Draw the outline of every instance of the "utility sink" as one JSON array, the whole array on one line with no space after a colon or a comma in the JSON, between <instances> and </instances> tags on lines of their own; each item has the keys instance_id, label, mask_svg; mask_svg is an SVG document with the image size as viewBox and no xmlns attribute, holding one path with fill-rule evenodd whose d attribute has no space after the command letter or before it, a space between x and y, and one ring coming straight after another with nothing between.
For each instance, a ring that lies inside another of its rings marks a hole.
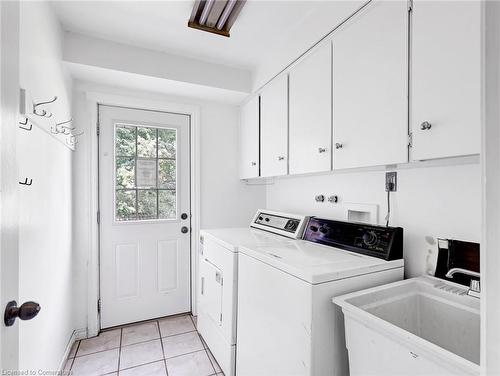
<instances>
[{"instance_id":1,"label":"utility sink","mask_svg":"<svg viewBox=\"0 0 500 376\"><path fill-rule=\"evenodd\" d=\"M334 298L333 302L341 307L344 314L346 338L351 376L360 375L479 375L480 343L480 299L466 295L468 287L426 276L406 280L357 292Z\"/></svg>"}]
</instances>

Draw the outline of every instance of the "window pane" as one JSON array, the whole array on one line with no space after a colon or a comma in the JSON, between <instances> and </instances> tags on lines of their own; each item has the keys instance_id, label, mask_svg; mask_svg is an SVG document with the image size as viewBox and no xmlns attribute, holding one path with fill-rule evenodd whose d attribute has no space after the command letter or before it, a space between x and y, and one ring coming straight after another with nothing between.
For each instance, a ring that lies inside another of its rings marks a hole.
<instances>
[{"instance_id":1,"label":"window pane","mask_svg":"<svg viewBox=\"0 0 500 376\"><path fill-rule=\"evenodd\" d=\"M137 159L137 186L143 188L157 188L157 159Z\"/></svg>"},{"instance_id":2,"label":"window pane","mask_svg":"<svg viewBox=\"0 0 500 376\"><path fill-rule=\"evenodd\" d=\"M167 160L163 159L158 161L159 179L159 188L176 189L176 160Z\"/></svg>"},{"instance_id":3,"label":"window pane","mask_svg":"<svg viewBox=\"0 0 500 376\"><path fill-rule=\"evenodd\" d=\"M136 194L135 190L116 190L116 220L119 221L136 220Z\"/></svg>"},{"instance_id":4,"label":"window pane","mask_svg":"<svg viewBox=\"0 0 500 376\"><path fill-rule=\"evenodd\" d=\"M156 136L156 128L137 127L137 153L138 157L143 157L156 158L156 145L157 141Z\"/></svg>"},{"instance_id":5,"label":"window pane","mask_svg":"<svg viewBox=\"0 0 500 376\"><path fill-rule=\"evenodd\" d=\"M157 195L156 190L138 190L138 219L142 220L153 219L157 219Z\"/></svg>"},{"instance_id":6,"label":"window pane","mask_svg":"<svg viewBox=\"0 0 500 376\"><path fill-rule=\"evenodd\" d=\"M116 157L116 188L135 188L135 158L120 157Z\"/></svg>"},{"instance_id":7,"label":"window pane","mask_svg":"<svg viewBox=\"0 0 500 376\"><path fill-rule=\"evenodd\" d=\"M135 135L136 127L123 125L116 125L116 156L129 156L133 157L136 153L135 146Z\"/></svg>"},{"instance_id":8,"label":"window pane","mask_svg":"<svg viewBox=\"0 0 500 376\"><path fill-rule=\"evenodd\" d=\"M166 129L158 128L158 149L159 147L158 154L159 158L176 158L176 129Z\"/></svg>"},{"instance_id":9,"label":"window pane","mask_svg":"<svg viewBox=\"0 0 500 376\"><path fill-rule=\"evenodd\" d=\"M176 190L159 190L159 219L176 219Z\"/></svg>"}]
</instances>

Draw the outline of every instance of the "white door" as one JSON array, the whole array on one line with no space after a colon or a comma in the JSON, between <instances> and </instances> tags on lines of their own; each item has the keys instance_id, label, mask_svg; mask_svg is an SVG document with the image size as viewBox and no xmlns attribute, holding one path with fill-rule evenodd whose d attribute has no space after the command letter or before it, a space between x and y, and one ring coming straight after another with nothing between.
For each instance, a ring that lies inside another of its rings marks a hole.
<instances>
[{"instance_id":1,"label":"white door","mask_svg":"<svg viewBox=\"0 0 500 376\"><path fill-rule=\"evenodd\" d=\"M327 43L317 49L290 70L289 87L289 174L329 171L332 167L331 154L332 132L332 121L331 117L332 107L331 93L332 87L332 75L331 44Z\"/></svg>"},{"instance_id":2,"label":"white door","mask_svg":"<svg viewBox=\"0 0 500 376\"><path fill-rule=\"evenodd\" d=\"M105 328L132 322L190 311L190 221L189 134L190 120L188 115L105 106L99 106L100 135L99 139L100 235L100 277L101 327Z\"/></svg>"},{"instance_id":3,"label":"white door","mask_svg":"<svg viewBox=\"0 0 500 376\"><path fill-rule=\"evenodd\" d=\"M240 130L239 134L240 156L240 178L243 179L254 178L259 176L259 125L260 120L259 107L259 96L255 96L241 107L240 118Z\"/></svg>"},{"instance_id":4,"label":"white door","mask_svg":"<svg viewBox=\"0 0 500 376\"><path fill-rule=\"evenodd\" d=\"M0 85L0 97L1 101L0 112L1 119L0 126L0 230L0 295L2 324L0 330L0 370L17 370L19 366L19 326L25 324L18 320L11 326L4 325L3 320L4 312L8 303L15 300L19 304L24 303L19 301L19 240L18 236L19 226L19 190L18 161L16 149L19 130L17 126L19 119L18 109L19 87L19 56L19 2L0 2L0 34L1 38L0 55L1 62Z\"/></svg>"},{"instance_id":5,"label":"white door","mask_svg":"<svg viewBox=\"0 0 500 376\"><path fill-rule=\"evenodd\" d=\"M408 52L408 14L407 3L402 1L374 1L336 33L333 40L333 84L334 168L339 169L401 163L408 162L408 114L407 110Z\"/></svg>"},{"instance_id":6,"label":"white door","mask_svg":"<svg viewBox=\"0 0 500 376\"><path fill-rule=\"evenodd\" d=\"M263 90L261 94L261 104L260 108L261 112L261 176L266 177L273 176L286 175L288 168L288 75L284 74L270 82Z\"/></svg>"},{"instance_id":7,"label":"white door","mask_svg":"<svg viewBox=\"0 0 500 376\"><path fill-rule=\"evenodd\" d=\"M412 160L419 160L476 154L480 152L481 122L481 60L482 56L481 43L482 30L481 23L483 1L425 1L415 0L413 3L412 18L411 118L410 122L413 140L411 154Z\"/></svg>"}]
</instances>

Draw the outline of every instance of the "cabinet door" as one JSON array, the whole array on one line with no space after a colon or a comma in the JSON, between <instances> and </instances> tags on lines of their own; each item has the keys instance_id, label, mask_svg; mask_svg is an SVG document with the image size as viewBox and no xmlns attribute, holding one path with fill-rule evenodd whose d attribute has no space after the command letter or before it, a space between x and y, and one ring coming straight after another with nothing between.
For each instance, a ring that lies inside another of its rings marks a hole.
<instances>
[{"instance_id":1,"label":"cabinet door","mask_svg":"<svg viewBox=\"0 0 500 376\"><path fill-rule=\"evenodd\" d=\"M243 105L241 109L240 126L240 137L239 141L240 151L240 178L243 179L254 178L259 176L259 97L255 96L250 101Z\"/></svg>"},{"instance_id":2,"label":"cabinet door","mask_svg":"<svg viewBox=\"0 0 500 376\"><path fill-rule=\"evenodd\" d=\"M407 3L402 1L374 1L359 14L352 19L333 36L333 87L334 165L334 169L351 168L408 162L408 107L407 103L408 87L408 14Z\"/></svg>"},{"instance_id":3,"label":"cabinet door","mask_svg":"<svg viewBox=\"0 0 500 376\"><path fill-rule=\"evenodd\" d=\"M332 140L331 101L332 70L331 61L331 44L327 43L316 49L290 70L289 77L289 174L317 172L331 170L331 144Z\"/></svg>"},{"instance_id":4,"label":"cabinet door","mask_svg":"<svg viewBox=\"0 0 500 376\"><path fill-rule=\"evenodd\" d=\"M288 168L288 154L287 150L288 146L288 75L281 75L269 83L263 90L261 96L261 177L286 175Z\"/></svg>"},{"instance_id":5,"label":"cabinet door","mask_svg":"<svg viewBox=\"0 0 500 376\"><path fill-rule=\"evenodd\" d=\"M426 1L414 0L412 18L411 126L413 145L410 152L413 160L421 160L475 154L480 152L481 96L481 1Z\"/></svg>"}]
</instances>

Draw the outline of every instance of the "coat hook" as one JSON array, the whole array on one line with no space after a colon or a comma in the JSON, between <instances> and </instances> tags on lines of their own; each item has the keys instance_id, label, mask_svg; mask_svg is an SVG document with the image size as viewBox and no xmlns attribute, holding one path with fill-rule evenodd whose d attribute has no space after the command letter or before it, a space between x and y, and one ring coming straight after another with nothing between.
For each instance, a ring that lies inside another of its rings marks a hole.
<instances>
[{"instance_id":1,"label":"coat hook","mask_svg":"<svg viewBox=\"0 0 500 376\"><path fill-rule=\"evenodd\" d=\"M35 103L33 103L33 113L39 116L47 117L51 117L52 115L52 113L45 111L47 110L42 109L41 111L37 111L37 107L44 105L50 104L55 102L58 98L59 97L55 96L54 97L52 100Z\"/></svg>"},{"instance_id":2,"label":"coat hook","mask_svg":"<svg viewBox=\"0 0 500 376\"><path fill-rule=\"evenodd\" d=\"M20 126L18 127L24 130L31 131L32 129L32 124L30 123L28 127L28 118L26 117L24 122L20 121L19 122Z\"/></svg>"},{"instance_id":3,"label":"coat hook","mask_svg":"<svg viewBox=\"0 0 500 376\"><path fill-rule=\"evenodd\" d=\"M55 124L58 126L63 126L61 125L66 124L72 122L72 118L71 118L68 120L63 122L57 123ZM63 128L67 128L69 127L65 127ZM75 128L70 128L73 129Z\"/></svg>"},{"instance_id":4,"label":"coat hook","mask_svg":"<svg viewBox=\"0 0 500 376\"><path fill-rule=\"evenodd\" d=\"M70 134L74 137L77 137L83 135L84 133L84 131L80 131L80 132L72 134Z\"/></svg>"},{"instance_id":5,"label":"coat hook","mask_svg":"<svg viewBox=\"0 0 500 376\"><path fill-rule=\"evenodd\" d=\"M25 181L24 182L20 182L18 183L22 185L26 185L28 186L32 185L32 179L25 178Z\"/></svg>"},{"instance_id":6,"label":"coat hook","mask_svg":"<svg viewBox=\"0 0 500 376\"><path fill-rule=\"evenodd\" d=\"M51 126L50 131L52 131L50 132L54 134L58 134L62 133L62 132L56 124L55 126Z\"/></svg>"},{"instance_id":7,"label":"coat hook","mask_svg":"<svg viewBox=\"0 0 500 376\"><path fill-rule=\"evenodd\" d=\"M66 141L66 144L71 147L74 148L78 142L76 139L76 137L74 135L70 134Z\"/></svg>"},{"instance_id":8,"label":"coat hook","mask_svg":"<svg viewBox=\"0 0 500 376\"><path fill-rule=\"evenodd\" d=\"M41 105L45 105L47 104L54 103L58 98L57 96L53 96L55 97L51 100L42 102L34 103L34 108L35 108Z\"/></svg>"}]
</instances>

